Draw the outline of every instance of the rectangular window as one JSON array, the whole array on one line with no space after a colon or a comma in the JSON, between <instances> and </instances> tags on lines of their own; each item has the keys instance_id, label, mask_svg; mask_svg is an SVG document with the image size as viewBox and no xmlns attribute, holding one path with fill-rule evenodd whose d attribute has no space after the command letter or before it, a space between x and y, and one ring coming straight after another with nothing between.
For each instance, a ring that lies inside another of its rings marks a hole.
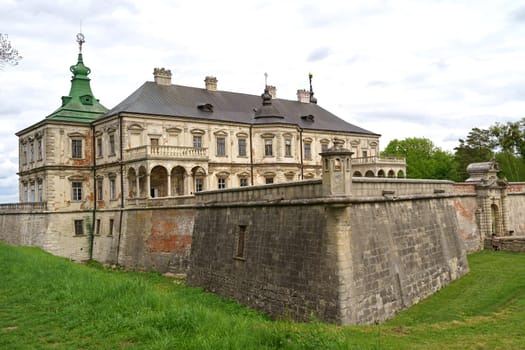
<instances>
[{"instance_id":1,"label":"rectangular window","mask_svg":"<svg viewBox=\"0 0 525 350\"><path fill-rule=\"evenodd\" d=\"M72 182L72 200L75 201L81 201L82 199L82 182Z\"/></svg>"},{"instance_id":2,"label":"rectangular window","mask_svg":"<svg viewBox=\"0 0 525 350\"><path fill-rule=\"evenodd\" d=\"M109 236L113 235L114 225L114 219L110 219L109 222L109 231L108 235L111 235Z\"/></svg>"},{"instance_id":3,"label":"rectangular window","mask_svg":"<svg viewBox=\"0 0 525 350\"><path fill-rule=\"evenodd\" d=\"M199 192L203 191L203 178L195 178L195 192Z\"/></svg>"},{"instance_id":4,"label":"rectangular window","mask_svg":"<svg viewBox=\"0 0 525 350\"><path fill-rule=\"evenodd\" d=\"M30 146L30 161L31 163L34 162L34 143L31 143Z\"/></svg>"},{"instance_id":5,"label":"rectangular window","mask_svg":"<svg viewBox=\"0 0 525 350\"><path fill-rule=\"evenodd\" d=\"M102 143L102 139L103 138L99 137L97 139L97 157L102 157L103 155L103 151L102 147L103 147Z\"/></svg>"},{"instance_id":6,"label":"rectangular window","mask_svg":"<svg viewBox=\"0 0 525 350\"><path fill-rule=\"evenodd\" d=\"M246 139L239 139L238 142L238 150L239 156L245 156L247 155L246 150Z\"/></svg>"},{"instance_id":7,"label":"rectangular window","mask_svg":"<svg viewBox=\"0 0 525 350\"><path fill-rule=\"evenodd\" d=\"M35 184L36 183L32 182L30 184L30 202L35 202L36 197L35 194Z\"/></svg>"},{"instance_id":8,"label":"rectangular window","mask_svg":"<svg viewBox=\"0 0 525 350\"><path fill-rule=\"evenodd\" d=\"M309 143L305 143L304 146L304 159L309 160L313 159L312 158L311 151L311 144Z\"/></svg>"},{"instance_id":9,"label":"rectangular window","mask_svg":"<svg viewBox=\"0 0 525 350\"><path fill-rule=\"evenodd\" d=\"M22 146L22 164L27 164L27 146L28 145L24 144Z\"/></svg>"},{"instance_id":10,"label":"rectangular window","mask_svg":"<svg viewBox=\"0 0 525 350\"><path fill-rule=\"evenodd\" d=\"M38 139L37 144L37 160L42 160L43 154L43 143L42 139Z\"/></svg>"},{"instance_id":11,"label":"rectangular window","mask_svg":"<svg viewBox=\"0 0 525 350\"><path fill-rule=\"evenodd\" d=\"M216 142L217 140L217 156L224 156L226 155L225 144L225 138L223 137L217 137Z\"/></svg>"},{"instance_id":12,"label":"rectangular window","mask_svg":"<svg viewBox=\"0 0 525 350\"><path fill-rule=\"evenodd\" d=\"M110 134L109 137L109 143L110 155L114 155L116 154L115 141L115 136L114 134Z\"/></svg>"},{"instance_id":13,"label":"rectangular window","mask_svg":"<svg viewBox=\"0 0 525 350\"><path fill-rule=\"evenodd\" d=\"M98 219L96 221L96 228L95 233L96 235L100 235L100 231L101 221L102 220Z\"/></svg>"},{"instance_id":14,"label":"rectangular window","mask_svg":"<svg viewBox=\"0 0 525 350\"><path fill-rule=\"evenodd\" d=\"M83 235L84 233L84 229L83 220L74 220L74 225L75 235Z\"/></svg>"},{"instance_id":15,"label":"rectangular window","mask_svg":"<svg viewBox=\"0 0 525 350\"><path fill-rule=\"evenodd\" d=\"M102 178L98 178L96 182L96 187L97 193L96 191L98 201L103 200L103 180Z\"/></svg>"},{"instance_id":16,"label":"rectangular window","mask_svg":"<svg viewBox=\"0 0 525 350\"><path fill-rule=\"evenodd\" d=\"M37 182L38 190L38 200L39 202L43 202L43 182L40 178Z\"/></svg>"},{"instance_id":17,"label":"rectangular window","mask_svg":"<svg viewBox=\"0 0 525 350\"><path fill-rule=\"evenodd\" d=\"M368 156L367 150L363 150L362 153L362 157L367 158L365 157L369 157Z\"/></svg>"},{"instance_id":18,"label":"rectangular window","mask_svg":"<svg viewBox=\"0 0 525 350\"><path fill-rule=\"evenodd\" d=\"M321 146L321 150L322 152L326 152L328 149L328 144L326 143L322 143Z\"/></svg>"},{"instance_id":19,"label":"rectangular window","mask_svg":"<svg viewBox=\"0 0 525 350\"><path fill-rule=\"evenodd\" d=\"M285 155L286 157L290 157L292 156L291 145L291 141L290 139L286 139L285 142Z\"/></svg>"},{"instance_id":20,"label":"rectangular window","mask_svg":"<svg viewBox=\"0 0 525 350\"><path fill-rule=\"evenodd\" d=\"M24 183L23 186L23 202L28 202L28 187L27 183Z\"/></svg>"},{"instance_id":21,"label":"rectangular window","mask_svg":"<svg viewBox=\"0 0 525 350\"><path fill-rule=\"evenodd\" d=\"M269 176L265 178L265 183L268 184L273 184L274 182L274 178L270 176Z\"/></svg>"},{"instance_id":22,"label":"rectangular window","mask_svg":"<svg viewBox=\"0 0 525 350\"><path fill-rule=\"evenodd\" d=\"M77 139L73 139L71 144L72 146L72 158L77 159L81 159L83 158L82 153L82 140Z\"/></svg>"},{"instance_id":23,"label":"rectangular window","mask_svg":"<svg viewBox=\"0 0 525 350\"><path fill-rule=\"evenodd\" d=\"M265 152L265 156L273 156L273 140L271 139L265 139L264 141L265 145L264 152Z\"/></svg>"},{"instance_id":24,"label":"rectangular window","mask_svg":"<svg viewBox=\"0 0 525 350\"><path fill-rule=\"evenodd\" d=\"M248 179L246 178L241 178L239 179L240 183L240 187L244 187L248 186Z\"/></svg>"},{"instance_id":25,"label":"rectangular window","mask_svg":"<svg viewBox=\"0 0 525 350\"><path fill-rule=\"evenodd\" d=\"M202 148L202 137L199 135L194 135L193 138L193 147L196 148Z\"/></svg>"},{"instance_id":26,"label":"rectangular window","mask_svg":"<svg viewBox=\"0 0 525 350\"><path fill-rule=\"evenodd\" d=\"M111 178L110 181L110 200L115 200L116 198L116 182L115 178Z\"/></svg>"},{"instance_id":27,"label":"rectangular window","mask_svg":"<svg viewBox=\"0 0 525 350\"><path fill-rule=\"evenodd\" d=\"M245 257L245 250L246 230L246 225L239 225L239 229L237 239L237 243L235 257L238 258L244 259Z\"/></svg>"},{"instance_id":28,"label":"rectangular window","mask_svg":"<svg viewBox=\"0 0 525 350\"><path fill-rule=\"evenodd\" d=\"M218 180L218 189L225 189L226 187L226 179L223 177L219 177Z\"/></svg>"}]
</instances>

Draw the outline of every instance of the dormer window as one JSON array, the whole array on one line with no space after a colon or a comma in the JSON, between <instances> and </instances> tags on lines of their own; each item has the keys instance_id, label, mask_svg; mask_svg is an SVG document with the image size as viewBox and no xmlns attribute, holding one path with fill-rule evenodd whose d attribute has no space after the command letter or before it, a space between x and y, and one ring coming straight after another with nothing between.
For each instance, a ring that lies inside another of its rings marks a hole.
<instances>
[{"instance_id":1,"label":"dormer window","mask_svg":"<svg viewBox=\"0 0 525 350\"><path fill-rule=\"evenodd\" d=\"M204 104L199 104L197 107L200 111L212 113L213 111L214 106L212 104L208 103L202 103Z\"/></svg>"},{"instance_id":2,"label":"dormer window","mask_svg":"<svg viewBox=\"0 0 525 350\"><path fill-rule=\"evenodd\" d=\"M85 105L93 105L93 97L89 95L83 95L85 96L81 96L80 99L81 103Z\"/></svg>"},{"instance_id":3,"label":"dormer window","mask_svg":"<svg viewBox=\"0 0 525 350\"><path fill-rule=\"evenodd\" d=\"M301 116L301 119L308 122L314 122L314 115L310 114L309 115L305 115Z\"/></svg>"}]
</instances>

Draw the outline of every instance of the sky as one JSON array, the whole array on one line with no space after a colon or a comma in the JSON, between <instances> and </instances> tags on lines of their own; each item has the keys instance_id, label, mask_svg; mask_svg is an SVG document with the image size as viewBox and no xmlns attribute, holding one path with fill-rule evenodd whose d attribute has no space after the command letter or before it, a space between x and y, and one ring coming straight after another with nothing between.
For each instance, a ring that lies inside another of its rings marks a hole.
<instances>
[{"instance_id":1,"label":"sky","mask_svg":"<svg viewBox=\"0 0 525 350\"><path fill-rule=\"evenodd\" d=\"M427 137L438 147L451 152L471 129L522 119L525 106L525 2L494 0L351 0L263 0L224 0L142 1L136 0L74 1L0 0L0 33L5 33L23 58L17 66L4 65L0 72L0 203L18 202L18 140L15 133L43 119L61 105L61 97L69 93L71 74L68 67L76 63L78 47L74 37L81 30L87 40L83 46L84 63L91 68L91 87L96 98L108 108L112 108L147 81L152 81L155 66L171 69L173 84L203 87L205 75L217 76L219 90L256 94L263 93L266 72L269 85L276 85L278 98L295 100L297 89L309 88L308 73L313 73L313 89L319 105L349 122L381 135L380 144L382 150L391 140L412 137Z\"/></svg>"}]
</instances>

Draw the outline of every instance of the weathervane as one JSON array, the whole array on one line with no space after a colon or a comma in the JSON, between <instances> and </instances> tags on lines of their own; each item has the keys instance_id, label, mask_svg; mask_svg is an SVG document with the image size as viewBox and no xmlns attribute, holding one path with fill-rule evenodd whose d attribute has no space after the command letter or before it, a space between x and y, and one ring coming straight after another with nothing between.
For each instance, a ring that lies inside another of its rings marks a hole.
<instances>
[{"instance_id":1,"label":"weathervane","mask_svg":"<svg viewBox=\"0 0 525 350\"><path fill-rule=\"evenodd\" d=\"M85 41L85 37L84 36L81 32L77 34L76 37L77 40L76 40L79 45L79 50L81 53L82 49L82 46Z\"/></svg>"}]
</instances>

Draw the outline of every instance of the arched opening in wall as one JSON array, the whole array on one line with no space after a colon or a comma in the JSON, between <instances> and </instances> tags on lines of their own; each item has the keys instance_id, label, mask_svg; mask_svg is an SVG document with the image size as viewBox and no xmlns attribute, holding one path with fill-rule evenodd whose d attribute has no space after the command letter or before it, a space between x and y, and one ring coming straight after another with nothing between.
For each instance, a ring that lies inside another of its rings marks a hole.
<instances>
[{"instance_id":1,"label":"arched opening in wall","mask_svg":"<svg viewBox=\"0 0 525 350\"><path fill-rule=\"evenodd\" d=\"M395 178L395 172L393 170L389 170L388 173L388 177L391 178Z\"/></svg>"},{"instance_id":2,"label":"arched opening in wall","mask_svg":"<svg viewBox=\"0 0 525 350\"><path fill-rule=\"evenodd\" d=\"M204 184L204 180L206 176L206 172L205 171L202 167L198 166L192 169L193 184L194 192L199 192L205 190Z\"/></svg>"},{"instance_id":3,"label":"arched opening in wall","mask_svg":"<svg viewBox=\"0 0 525 350\"><path fill-rule=\"evenodd\" d=\"M493 235L499 236L501 235L500 224L500 219L498 207L496 204L492 204L491 207L491 231Z\"/></svg>"},{"instance_id":4,"label":"arched opening in wall","mask_svg":"<svg viewBox=\"0 0 525 350\"><path fill-rule=\"evenodd\" d=\"M171 170L171 191L173 196L180 196L185 194L184 183L187 176L186 177L186 172L184 168L180 166L177 166Z\"/></svg>"},{"instance_id":5,"label":"arched opening in wall","mask_svg":"<svg viewBox=\"0 0 525 350\"><path fill-rule=\"evenodd\" d=\"M156 166L151 170L150 179L150 194L151 198L163 197L167 197L167 169L162 166Z\"/></svg>"},{"instance_id":6,"label":"arched opening in wall","mask_svg":"<svg viewBox=\"0 0 525 350\"><path fill-rule=\"evenodd\" d=\"M385 173L384 170L380 169L382 170L379 170L377 176L383 178L385 177Z\"/></svg>"},{"instance_id":7,"label":"arched opening in wall","mask_svg":"<svg viewBox=\"0 0 525 350\"><path fill-rule=\"evenodd\" d=\"M403 170L399 170L397 174L397 178L405 178L405 174L404 174Z\"/></svg>"},{"instance_id":8,"label":"arched opening in wall","mask_svg":"<svg viewBox=\"0 0 525 350\"><path fill-rule=\"evenodd\" d=\"M375 177L374 172L372 170L368 170L367 172L366 170L365 177Z\"/></svg>"},{"instance_id":9,"label":"arched opening in wall","mask_svg":"<svg viewBox=\"0 0 525 350\"><path fill-rule=\"evenodd\" d=\"M362 177L362 173L360 171L356 171L353 173L353 177Z\"/></svg>"},{"instance_id":10,"label":"arched opening in wall","mask_svg":"<svg viewBox=\"0 0 525 350\"><path fill-rule=\"evenodd\" d=\"M128 171L128 198L134 198L138 196L137 187L137 177L136 172L134 168L129 168Z\"/></svg>"},{"instance_id":11,"label":"arched opening in wall","mask_svg":"<svg viewBox=\"0 0 525 350\"><path fill-rule=\"evenodd\" d=\"M139 197L142 198L146 198L148 197L147 186L147 172L145 167L141 166L139 169L139 176L138 174L139 180Z\"/></svg>"}]
</instances>

